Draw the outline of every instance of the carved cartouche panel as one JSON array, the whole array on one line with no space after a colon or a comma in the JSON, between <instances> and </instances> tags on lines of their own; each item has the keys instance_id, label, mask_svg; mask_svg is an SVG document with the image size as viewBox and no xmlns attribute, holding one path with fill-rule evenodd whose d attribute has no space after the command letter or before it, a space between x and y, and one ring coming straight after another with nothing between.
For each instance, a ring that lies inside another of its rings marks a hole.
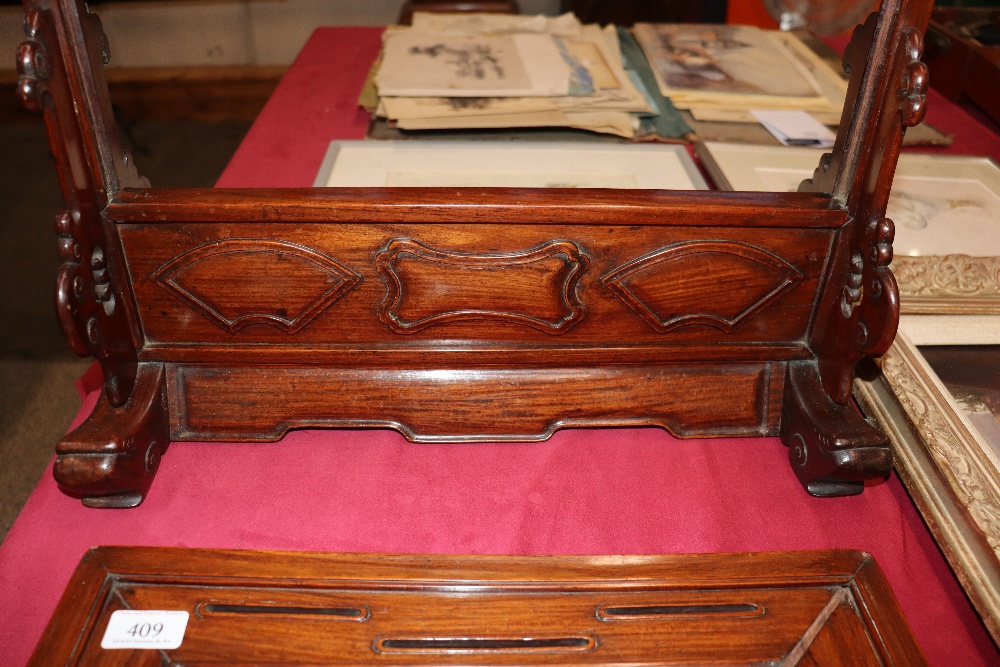
<instances>
[{"instance_id":1,"label":"carved cartouche panel","mask_svg":"<svg viewBox=\"0 0 1000 667\"><path fill-rule=\"evenodd\" d=\"M675 244L631 261L602 277L604 284L658 333L665 333L682 326L695 324L708 325L729 333L791 289L804 278L802 274L784 260L764 250L741 243L721 241L695 241Z\"/></svg>"},{"instance_id":2,"label":"carved cartouche panel","mask_svg":"<svg viewBox=\"0 0 1000 667\"><path fill-rule=\"evenodd\" d=\"M267 324L293 335L360 282L360 276L328 256L307 247L284 241L257 239L229 239L202 245L175 258L152 274L153 281L232 334L251 324Z\"/></svg>"},{"instance_id":3,"label":"carved cartouche panel","mask_svg":"<svg viewBox=\"0 0 1000 667\"><path fill-rule=\"evenodd\" d=\"M397 333L413 333L434 325L470 320L490 320L527 326L549 334L562 334L584 317L585 310L578 293L579 280L589 266L589 260L572 242L552 241L530 250L509 253L479 254L434 249L416 241L396 239L376 256L376 269L386 282L388 293L378 310L380 320Z\"/></svg>"}]
</instances>

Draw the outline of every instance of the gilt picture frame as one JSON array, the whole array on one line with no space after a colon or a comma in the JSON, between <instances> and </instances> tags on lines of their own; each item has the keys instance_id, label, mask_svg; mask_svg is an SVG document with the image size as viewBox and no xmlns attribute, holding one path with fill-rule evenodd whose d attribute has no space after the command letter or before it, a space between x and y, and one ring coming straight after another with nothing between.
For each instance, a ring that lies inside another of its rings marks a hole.
<instances>
[{"instance_id":1,"label":"gilt picture frame","mask_svg":"<svg viewBox=\"0 0 1000 667\"><path fill-rule=\"evenodd\" d=\"M860 374L854 383L854 396L865 415L888 435L893 451L895 469L967 594L994 640L1000 640L1000 460L994 447L971 422L956 399L906 332L904 326L889 350L869 372Z\"/></svg>"},{"instance_id":2,"label":"gilt picture frame","mask_svg":"<svg viewBox=\"0 0 1000 667\"><path fill-rule=\"evenodd\" d=\"M900 288L901 312L905 315L1000 315L1000 165L986 157L905 153L900 155L887 214L895 223L894 257L891 266ZM786 191L811 175L825 149L776 146L756 146L715 142L698 142L695 151L716 187L721 190Z\"/></svg>"}]
</instances>

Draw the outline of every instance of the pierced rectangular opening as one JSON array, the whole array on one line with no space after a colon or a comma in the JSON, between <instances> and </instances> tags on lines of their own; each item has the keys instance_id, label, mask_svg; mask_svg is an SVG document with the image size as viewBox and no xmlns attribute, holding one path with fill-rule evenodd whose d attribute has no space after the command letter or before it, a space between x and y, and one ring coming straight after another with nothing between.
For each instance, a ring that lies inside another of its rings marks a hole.
<instances>
[{"instance_id":1,"label":"pierced rectangular opening","mask_svg":"<svg viewBox=\"0 0 1000 667\"><path fill-rule=\"evenodd\" d=\"M757 603L737 603L729 604L660 605L638 606L603 607L598 610L598 617L604 620L621 620L663 618L687 618L709 616L715 617L719 616L748 617L760 616L764 614L764 607Z\"/></svg>"},{"instance_id":2,"label":"pierced rectangular opening","mask_svg":"<svg viewBox=\"0 0 1000 667\"><path fill-rule=\"evenodd\" d=\"M199 612L203 615L215 614L238 615L277 615L310 616L348 618L354 620L362 620L368 617L368 610L360 607L330 607L286 606L259 604L237 604L207 603L199 606Z\"/></svg>"},{"instance_id":3,"label":"pierced rectangular opening","mask_svg":"<svg viewBox=\"0 0 1000 667\"><path fill-rule=\"evenodd\" d=\"M596 642L593 637L505 638L485 638L453 637L451 638L380 638L375 642L374 651L382 653L457 653L502 652L520 653L529 652L541 652L552 653L589 651L596 647Z\"/></svg>"}]
</instances>

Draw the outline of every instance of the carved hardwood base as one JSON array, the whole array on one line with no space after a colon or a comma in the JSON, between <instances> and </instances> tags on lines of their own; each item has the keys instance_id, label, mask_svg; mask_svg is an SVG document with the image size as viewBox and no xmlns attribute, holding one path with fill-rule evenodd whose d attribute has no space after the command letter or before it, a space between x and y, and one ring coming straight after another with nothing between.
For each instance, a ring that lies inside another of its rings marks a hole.
<instances>
[{"instance_id":1,"label":"carved hardwood base","mask_svg":"<svg viewBox=\"0 0 1000 667\"><path fill-rule=\"evenodd\" d=\"M872 426L850 405L840 405L830 400L822 388L816 364L808 362L794 362L789 364L785 385L780 439L789 447L789 457L793 469L810 495L822 497L856 495L863 491L865 481L887 478L892 466L892 456L886 436Z\"/></svg>"},{"instance_id":2,"label":"carved hardwood base","mask_svg":"<svg viewBox=\"0 0 1000 667\"><path fill-rule=\"evenodd\" d=\"M164 367L159 364L141 363L131 398L121 407L113 407L103 394L94 412L82 425L58 442L54 475L62 490L72 496L81 498L85 506L107 508L122 508L133 507L141 503L153 479L161 457L169 443L168 417Z\"/></svg>"}]
</instances>

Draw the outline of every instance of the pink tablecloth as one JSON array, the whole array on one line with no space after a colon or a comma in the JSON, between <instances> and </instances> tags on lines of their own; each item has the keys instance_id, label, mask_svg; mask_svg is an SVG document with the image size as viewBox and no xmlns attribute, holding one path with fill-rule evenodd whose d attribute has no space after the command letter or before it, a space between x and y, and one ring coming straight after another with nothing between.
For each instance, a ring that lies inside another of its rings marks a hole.
<instances>
[{"instance_id":1,"label":"pink tablecloth","mask_svg":"<svg viewBox=\"0 0 1000 667\"><path fill-rule=\"evenodd\" d=\"M657 429L583 429L558 432L549 442L534 444L415 445L391 431L297 431L275 444L172 443L145 503L135 510L89 510L59 492L48 471L0 548L0 666L25 663L79 559L92 545L149 545L364 552L532 554L637 554L849 548L870 551L882 566L927 657L935 665L998 665L999 656L896 477L853 498L815 500L804 493L788 466L786 449L774 438L680 441ZM309 185L330 140L361 137L367 118L354 108L358 90L378 47L377 29L321 29L315 33L221 179L220 185ZM93 409L99 384L92 373L82 381L85 399L77 423ZM1000 140L983 134L973 144L999 153Z\"/></svg>"}]
</instances>

